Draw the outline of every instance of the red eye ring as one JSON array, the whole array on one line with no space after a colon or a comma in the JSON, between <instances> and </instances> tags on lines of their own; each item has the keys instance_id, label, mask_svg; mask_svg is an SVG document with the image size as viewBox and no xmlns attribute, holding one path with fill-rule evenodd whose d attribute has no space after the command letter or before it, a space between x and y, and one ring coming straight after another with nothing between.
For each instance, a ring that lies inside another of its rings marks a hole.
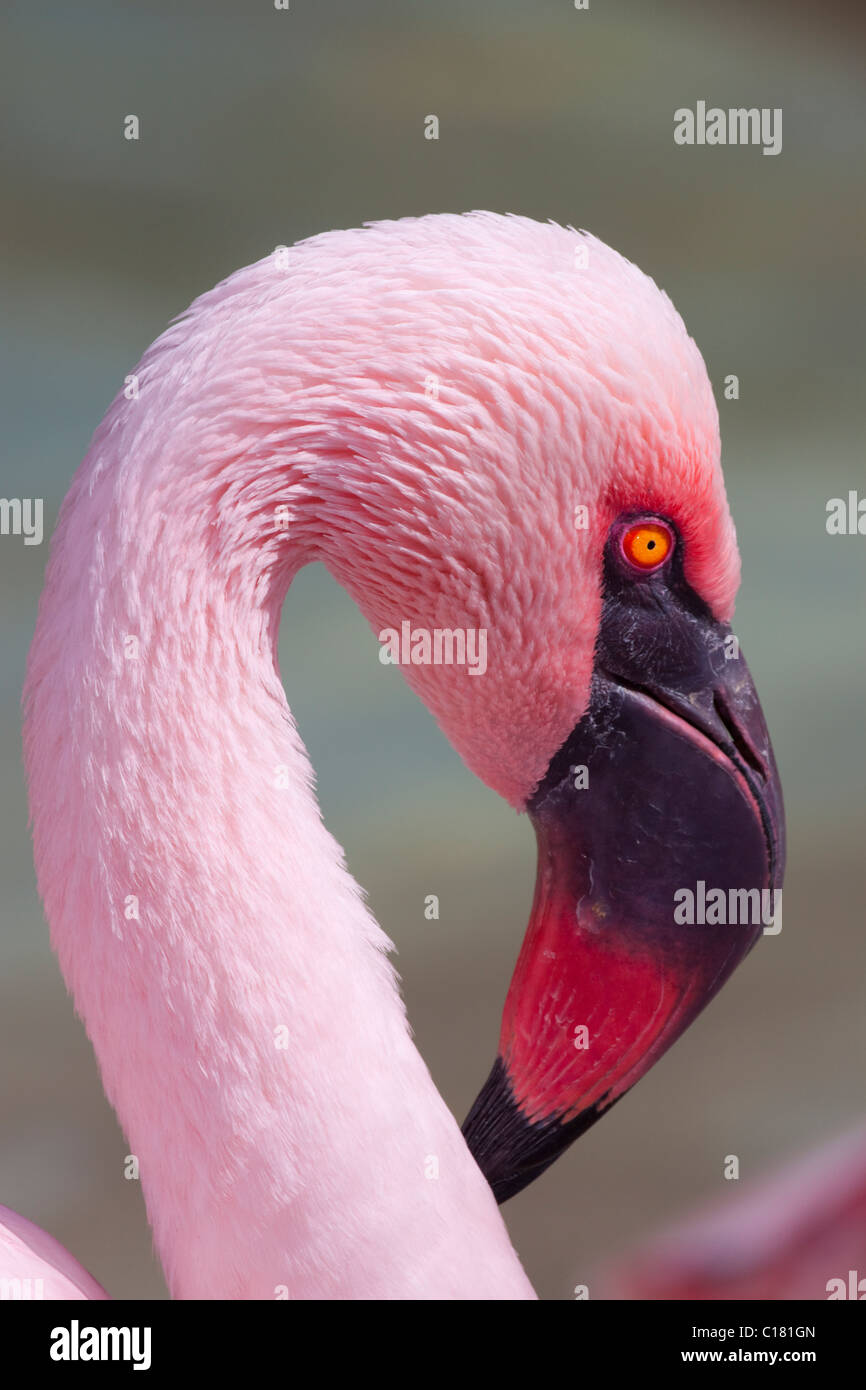
<instances>
[{"instance_id":1,"label":"red eye ring","mask_svg":"<svg viewBox=\"0 0 866 1390\"><path fill-rule=\"evenodd\" d=\"M658 569L668 558L672 552L675 541L674 535L670 527L655 518L645 518L632 523L623 531L620 542L623 555L629 564L634 568L645 573Z\"/></svg>"}]
</instances>

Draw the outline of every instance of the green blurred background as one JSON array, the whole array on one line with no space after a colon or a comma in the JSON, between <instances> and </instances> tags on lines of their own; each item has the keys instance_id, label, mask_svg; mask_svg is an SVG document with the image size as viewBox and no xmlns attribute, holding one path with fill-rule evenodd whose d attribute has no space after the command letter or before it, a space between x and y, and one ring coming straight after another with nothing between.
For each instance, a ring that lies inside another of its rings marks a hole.
<instances>
[{"instance_id":1,"label":"green blurred background","mask_svg":"<svg viewBox=\"0 0 866 1390\"><path fill-rule=\"evenodd\" d=\"M46 531L103 410L146 346L189 300L237 267L303 235L378 218L485 207L585 226L634 260L671 294L703 352L719 398L726 476L744 561L736 626L764 702L786 790L791 845L782 936L765 939L701 1020L623 1103L505 1211L517 1247L542 1296L564 1299L604 1259L702 1197L735 1198L737 1185L722 1181L723 1155L739 1154L743 1184L761 1168L845 1126L862 1108L864 1035L863 830L864 538L827 536L826 499L866 485L864 442L863 15L841 4L695 6L597 0L583 13L568 0L293 1L285 13L266 0L8 5L2 22L4 359L0 373L4 435L2 495L46 498ZM376 643L352 605L319 567L301 573L286 604L281 657L288 695L317 770L325 816L399 951L397 960L419 1046L450 1105L461 1118L494 1057L501 1004L529 910L535 869L532 829L469 775L396 671L379 665ZM19 695L47 550L0 538L0 827L0 1199L58 1236L117 1297L165 1296L137 1184L123 1179L124 1140L102 1095L93 1057L62 986L35 891L20 762ZM756 148L677 148L672 140L674 108L707 104L784 108L783 153L772 159ZM141 117L140 141L122 139L126 114ZM725 374L740 376L740 400L722 399ZM440 921L423 918L425 894L441 897ZM439 115L440 141L422 138L426 114Z\"/></svg>"}]
</instances>

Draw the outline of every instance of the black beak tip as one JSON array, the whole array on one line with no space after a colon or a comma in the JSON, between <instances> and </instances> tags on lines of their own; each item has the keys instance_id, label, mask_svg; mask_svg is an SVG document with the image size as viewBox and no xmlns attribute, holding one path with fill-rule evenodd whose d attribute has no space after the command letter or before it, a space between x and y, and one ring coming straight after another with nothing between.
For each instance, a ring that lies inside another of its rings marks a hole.
<instances>
[{"instance_id":1,"label":"black beak tip","mask_svg":"<svg viewBox=\"0 0 866 1390\"><path fill-rule=\"evenodd\" d=\"M486 1082L476 1098L462 1127L465 1140L500 1205L521 1191L550 1166L566 1147L587 1130L609 1107L604 1099L566 1122L555 1116L534 1122L529 1120L518 1107L507 1071L501 1057L497 1057Z\"/></svg>"}]
</instances>

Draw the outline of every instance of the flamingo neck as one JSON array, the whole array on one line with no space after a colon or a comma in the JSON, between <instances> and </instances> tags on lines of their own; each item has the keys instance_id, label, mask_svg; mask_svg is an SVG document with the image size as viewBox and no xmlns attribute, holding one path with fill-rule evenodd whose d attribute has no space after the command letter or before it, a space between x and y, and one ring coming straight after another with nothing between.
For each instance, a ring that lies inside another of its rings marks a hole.
<instances>
[{"instance_id":1,"label":"flamingo neck","mask_svg":"<svg viewBox=\"0 0 866 1390\"><path fill-rule=\"evenodd\" d=\"M311 547L288 541L271 522L287 494L285 469L277 486L255 451L204 438L186 453L183 435L164 437L158 422L187 385L163 364L153 383L148 432L125 400L115 403L76 479L58 525L28 672L26 744L38 879L63 972L97 1053L105 1088L136 1156L155 1242L175 1298L532 1297L492 1197L411 1040L387 948L319 815L308 758L292 721L274 659L278 618L286 584ZM155 349L140 368L146 384Z\"/></svg>"}]
</instances>

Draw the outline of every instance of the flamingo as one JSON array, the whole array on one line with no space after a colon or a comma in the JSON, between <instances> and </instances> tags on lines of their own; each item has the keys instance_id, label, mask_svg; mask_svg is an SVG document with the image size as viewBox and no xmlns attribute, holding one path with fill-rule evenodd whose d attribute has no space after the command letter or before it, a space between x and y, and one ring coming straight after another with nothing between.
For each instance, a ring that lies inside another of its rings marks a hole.
<instances>
[{"instance_id":1,"label":"flamingo","mask_svg":"<svg viewBox=\"0 0 866 1390\"><path fill-rule=\"evenodd\" d=\"M318 235L239 271L197 300L147 351L100 425L58 517L25 685L25 745L37 878L59 964L97 1055L103 1084L136 1157L155 1244L173 1298L534 1298L498 1209L621 1096L685 1029L755 942L762 925L684 927L673 919L673 892L696 881L762 891L782 881L783 837L779 784L759 701L729 626L740 563L721 472L717 413L703 361L671 303L642 272L593 236L520 216L431 215ZM275 654L282 601L299 567L322 560L380 635L387 630L486 634L487 670L413 659L403 671L471 770L535 823L540 852L535 904L507 1001L497 1061L461 1133L412 1042L385 938L321 820L309 761L287 705ZM9 1278L45 1275L69 1297L98 1297L86 1273L19 1218L8 1218L0 1271Z\"/></svg>"}]
</instances>

